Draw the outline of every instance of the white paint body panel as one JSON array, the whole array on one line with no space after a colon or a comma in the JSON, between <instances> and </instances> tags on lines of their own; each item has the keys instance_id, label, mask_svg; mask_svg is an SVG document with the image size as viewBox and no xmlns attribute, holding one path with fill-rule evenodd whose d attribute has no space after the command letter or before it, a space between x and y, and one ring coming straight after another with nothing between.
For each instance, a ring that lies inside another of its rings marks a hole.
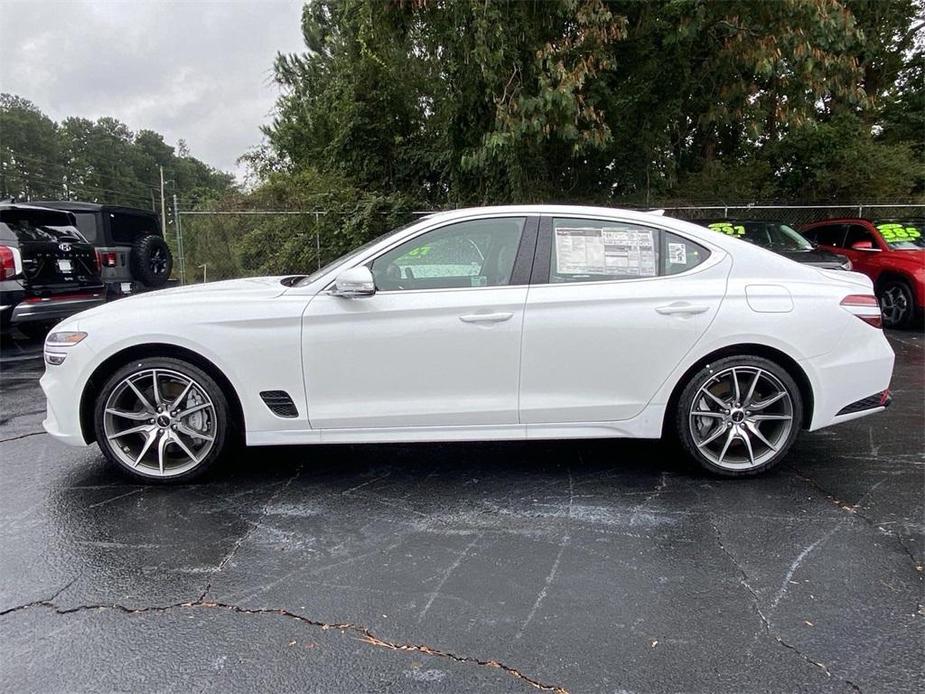
<instances>
[{"instance_id":1,"label":"white paint body panel","mask_svg":"<svg viewBox=\"0 0 925 694\"><path fill-rule=\"evenodd\" d=\"M311 427L321 429L481 425L488 426L517 424L518 373L526 287L488 288L382 292L370 297L344 299L323 292L312 301L303 319L303 350ZM478 321L478 315L501 320Z\"/></svg>"},{"instance_id":2,"label":"white paint body panel","mask_svg":"<svg viewBox=\"0 0 925 694\"><path fill-rule=\"evenodd\" d=\"M49 402L45 430L68 444L87 445L80 424L81 397L91 376L104 380L112 371L107 361L129 348L154 344L191 350L213 364L227 379L242 407L247 442L254 445L354 442L660 436L670 396L691 367L718 349L755 344L784 352L798 364L812 388L812 430L862 415L836 416L845 405L888 388L894 357L884 335L838 305L848 293L872 294L871 280L855 273L822 271L798 264L756 246L680 221L650 214L603 208L527 206L460 210L425 219L333 265L304 286L286 287L277 277L240 280L152 292L120 300L68 318L57 330L85 330L89 337L67 350L65 364L47 367L41 383ZM365 263L400 242L455 220L512 215L580 216L637 223L665 229L709 247L712 256L702 265L677 276L628 281L380 293L350 300L325 293L339 271ZM299 410L298 418L278 418L258 397L263 390L286 390ZM463 322L459 317L483 313L512 315L497 322ZM657 309L667 306L698 310L661 313Z\"/></svg>"}]
</instances>

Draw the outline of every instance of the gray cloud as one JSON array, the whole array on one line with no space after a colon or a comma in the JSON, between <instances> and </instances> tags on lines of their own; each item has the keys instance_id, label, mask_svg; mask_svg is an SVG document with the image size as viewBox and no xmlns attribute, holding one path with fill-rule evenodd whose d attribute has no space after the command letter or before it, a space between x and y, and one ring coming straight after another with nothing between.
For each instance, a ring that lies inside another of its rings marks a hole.
<instances>
[{"instance_id":1,"label":"gray cloud","mask_svg":"<svg viewBox=\"0 0 925 694\"><path fill-rule=\"evenodd\" d=\"M148 128L161 132L170 145L184 138L195 156L223 170L236 171L235 159L262 139L258 127L270 119L278 90L272 82L272 64L277 52L295 52L303 49L300 31L301 2L297 0L153 1L66 1L48 2L1 0L0 9L0 91L14 93L32 101L51 118L115 116L134 130Z\"/></svg>"}]
</instances>

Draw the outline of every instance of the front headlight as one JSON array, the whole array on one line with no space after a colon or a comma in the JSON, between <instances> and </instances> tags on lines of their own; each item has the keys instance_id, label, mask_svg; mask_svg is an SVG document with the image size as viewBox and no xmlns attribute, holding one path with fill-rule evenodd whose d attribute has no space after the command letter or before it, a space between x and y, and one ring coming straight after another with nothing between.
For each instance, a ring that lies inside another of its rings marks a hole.
<instances>
[{"instance_id":1,"label":"front headlight","mask_svg":"<svg viewBox=\"0 0 925 694\"><path fill-rule=\"evenodd\" d=\"M845 257L841 265L841 269L845 271L852 271L853 267L851 260Z\"/></svg>"},{"instance_id":2,"label":"front headlight","mask_svg":"<svg viewBox=\"0 0 925 694\"><path fill-rule=\"evenodd\" d=\"M62 331L58 332L53 332L48 335L45 342L46 347L68 347L77 344L87 337L87 333L79 331Z\"/></svg>"},{"instance_id":3,"label":"front headlight","mask_svg":"<svg viewBox=\"0 0 925 694\"><path fill-rule=\"evenodd\" d=\"M69 348L77 344L87 337L87 333L80 331L57 331L49 334L45 340L44 358L47 364L55 366L60 365L66 360L67 353L58 350Z\"/></svg>"}]
</instances>

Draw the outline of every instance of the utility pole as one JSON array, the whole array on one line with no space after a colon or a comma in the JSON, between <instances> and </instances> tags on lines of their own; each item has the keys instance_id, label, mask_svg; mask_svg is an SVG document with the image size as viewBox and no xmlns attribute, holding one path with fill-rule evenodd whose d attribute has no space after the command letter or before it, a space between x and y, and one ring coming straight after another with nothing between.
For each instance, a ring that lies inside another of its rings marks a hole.
<instances>
[{"instance_id":1,"label":"utility pole","mask_svg":"<svg viewBox=\"0 0 925 694\"><path fill-rule=\"evenodd\" d=\"M161 213L162 237L166 238L166 210L164 186L164 177L163 166L159 166L160 178Z\"/></svg>"},{"instance_id":2,"label":"utility pole","mask_svg":"<svg viewBox=\"0 0 925 694\"><path fill-rule=\"evenodd\" d=\"M181 224L181 220L179 212L177 195L173 194L173 200L174 216L176 232L177 246L178 262L180 274L180 283L185 285L185 267L183 253L182 233Z\"/></svg>"}]
</instances>

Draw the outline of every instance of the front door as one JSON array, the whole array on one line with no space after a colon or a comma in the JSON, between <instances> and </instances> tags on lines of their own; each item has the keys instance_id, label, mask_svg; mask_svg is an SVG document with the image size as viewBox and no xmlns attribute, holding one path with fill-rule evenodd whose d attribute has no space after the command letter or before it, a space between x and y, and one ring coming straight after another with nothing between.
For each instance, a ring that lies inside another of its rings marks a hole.
<instances>
[{"instance_id":1,"label":"front door","mask_svg":"<svg viewBox=\"0 0 925 694\"><path fill-rule=\"evenodd\" d=\"M526 232L526 217L504 217L457 222L424 233L381 254L370 265L378 291L370 297L344 298L324 292L312 300L303 317L303 351L310 423L313 429L386 428L517 425L517 395L521 334L527 289L520 262L514 263L519 254L531 253L536 231Z\"/></svg>"}]
</instances>

